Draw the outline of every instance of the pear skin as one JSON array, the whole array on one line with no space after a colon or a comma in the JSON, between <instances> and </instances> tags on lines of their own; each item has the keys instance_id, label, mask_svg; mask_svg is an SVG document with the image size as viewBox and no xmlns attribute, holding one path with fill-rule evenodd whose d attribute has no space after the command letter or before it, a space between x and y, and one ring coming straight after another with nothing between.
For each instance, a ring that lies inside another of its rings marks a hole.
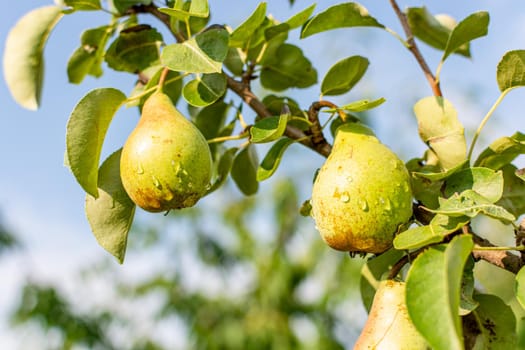
<instances>
[{"instance_id":1,"label":"pear skin","mask_svg":"<svg viewBox=\"0 0 525 350\"><path fill-rule=\"evenodd\" d=\"M337 130L332 151L320 170L313 185L311 201L312 209L311 213L317 228L325 242L332 248L342 251L361 253L381 253L391 247L394 236L400 226L408 221L412 214L412 195L409 174L403 162L387 147L379 141L368 127L357 123L350 123L341 125Z\"/></svg>"},{"instance_id":2,"label":"pear skin","mask_svg":"<svg viewBox=\"0 0 525 350\"><path fill-rule=\"evenodd\" d=\"M387 280L381 282L376 292L369 315L368 319L353 349L358 350L425 350L430 348L424 338L417 330L413 324L408 314L405 299L405 283L392 280Z\"/></svg>"},{"instance_id":3,"label":"pear skin","mask_svg":"<svg viewBox=\"0 0 525 350\"><path fill-rule=\"evenodd\" d=\"M141 117L137 125L128 138L122 150L120 167L122 183L130 198L140 207L149 212L160 212L172 209L179 209L193 206L206 193L210 183L212 171L212 158L207 142L199 130L176 109L168 96L160 92L156 92L148 98L144 104Z\"/></svg>"}]
</instances>

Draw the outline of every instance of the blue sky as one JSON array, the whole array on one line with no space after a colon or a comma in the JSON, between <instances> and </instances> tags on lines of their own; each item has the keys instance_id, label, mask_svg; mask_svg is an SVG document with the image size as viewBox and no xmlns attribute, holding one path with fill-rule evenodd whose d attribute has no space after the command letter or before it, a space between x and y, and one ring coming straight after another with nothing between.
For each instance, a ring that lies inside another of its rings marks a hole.
<instances>
[{"instance_id":1,"label":"blue sky","mask_svg":"<svg viewBox=\"0 0 525 350\"><path fill-rule=\"evenodd\" d=\"M1 319L16 295L16 287L27 274L44 279L61 280L77 266L106 255L93 238L83 212L84 194L63 163L65 128L69 114L79 99L93 88L112 86L129 93L135 79L127 74L108 71L101 79L88 78L80 85L68 84L65 67L69 57L78 44L81 32L85 29L104 24L110 17L85 13L65 17L52 34L45 51L46 67L41 109L35 112L24 110L12 101L0 71L0 153L3 165L0 174L0 219L22 238L27 248L23 252L0 258L0 294L0 344L13 341L4 329ZM418 99L432 93L413 59L393 37L378 29L345 29L326 33L298 42L296 31L291 35L318 68L320 77L340 58L358 54L370 58L371 65L364 79L350 95L331 99L338 103L353 99L385 97L388 101L372 115L378 135L405 159L420 155L424 148L418 138L410 106ZM491 15L489 36L475 41L472 46L473 60L452 56L445 64L442 74L442 87L446 96L457 108L461 119L469 130L475 127L498 96L495 74L497 62L507 50L525 48L525 1L447 1L398 1L401 7L426 5L432 13L449 13L460 20L474 11L487 10ZM480 146L498 137L511 134L522 124L524 91L516 90L509 95L490 122L480 142ZM216 11L215 22L237 24L256 7L258 0L210 0L212 11ZM122 145L138 117L135 109L123 110L117 115L108 133L103 154L108 154ZM25 13L36 7L51 4L51 1L14 1L0 12L0 57L8 30ZM367 0L360 2L380 21L398 32L402 31L387 2ZM268 0L268 11L283 21L296 11L310 5L311 1L299 0L291 11L285 0ZM305 101L312 101L318 97L318 87L290 93ZM438 52L421 44L431 67L435 68L440 56ZM307 168L312 171L321 164L322 158L303 151L309 161ZM318 1L317 12L338 1ZM140 217L151 218L148 214L139 213ZM122 267L123 273L128 268L126 264Z\"/></svg>"}]
</instances>

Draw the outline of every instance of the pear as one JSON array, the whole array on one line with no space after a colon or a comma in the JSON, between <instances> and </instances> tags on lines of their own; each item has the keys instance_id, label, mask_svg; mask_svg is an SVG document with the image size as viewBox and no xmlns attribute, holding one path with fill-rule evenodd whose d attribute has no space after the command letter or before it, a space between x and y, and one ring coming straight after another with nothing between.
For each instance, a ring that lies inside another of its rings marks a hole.
<instances>
[{"instance_id":1,"label":"pear","mask_svg":"<svg viewBox=\"0 0 525 350\"><path fill-rule=\"evenodd\" d=\"M134 203L145 210L152 212L158 212L189 207L193 206L208 190L212 172L212 158L207 142L199 130L176 109L167 95L160 92L156 92L148 98L144 104L141 117L136 127L129 136L122 150L120 166L121 178L124 188Z\"/></svg>"},{"instance_id":2,"label":"pear","mask_svg":"<svg viewBox=\"0 0 525 350\"><path fill-rule=\"evenodd\" d=\"M358 339L354 346L354 350L374 349L377 350L419 350L430 349L424 338L417 330L411 320L408 313L405 300L405 283L392 280L381 281L373 300L368 319Z\"/></svg>"},{"instance_id":3,"label":"pear","mask_svg":"<svg viewBox=\"0 0 525 350\"><path fill-rule=\"evenodd\" d=\"M391 247L394 236L400 226L406 223L412 215L412 195L409 174L403 162L387 147L379 141L368 127L357 123L342 124L337 130L332 151L320 170L314 182L311 200L311 214L324 241L331 247L337 250L355 253L381 253Z\"/></svg>"}]
</instances>

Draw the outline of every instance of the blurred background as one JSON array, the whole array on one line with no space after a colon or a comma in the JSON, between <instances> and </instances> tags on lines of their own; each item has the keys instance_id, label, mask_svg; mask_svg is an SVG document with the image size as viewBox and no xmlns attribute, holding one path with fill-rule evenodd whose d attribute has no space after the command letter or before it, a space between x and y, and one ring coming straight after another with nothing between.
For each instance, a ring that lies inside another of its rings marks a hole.
<instances>
[{"instance_id":1,"label":"blurred background","mask_svg":"<svg viewBox=\"0 0 525 350\"><path fill-rule=\"evenodd\" d=\"M108 23L110 16L98 13L79 13L64 17L52 33L45 50L46 67L41 109L34 113L23 109L13 102L2 77L0 81L0 153L3 165L0 174L0 348L9 349L350 349L367 317L359 295L360 269L364 261L333 250L324 245L314 228L312 220L298 215L301 204L309 198L313 175L324 159L300 145L291 146L275 176L261 184L258 195L244 198L232 183L200 201L196 208L156 216L138 210L128 242L129 248L123 266L97 245L84 216L84 194L63 163L66 121L78 100L93 88L113 86L129 94L135 82L135 76L108 70L100 79L88 78L80 85L69 85L65 68L83 30ZM431 92L413 58L394 37L381 30L367 28L338 29L300 40L298 31L291 32L291 42L301 47L317 69L320 80L333 63L347 56L362 55L370 59L369 71L352 92L329 100L339 104L363 98L386 98L387 102L365 116L383 142L390 146L405 161L423 154L425 147L418 137L411 105ZM499 95L495 78L497 63L506 51L525 47L525 3L518 1L398 1L401 8L426 5L431 13L447 13L459 20L478 10L490 11L491 19L488 36L472 42L472 60L454 56L446 61L441 76L443 93L457 108L469 141L476 127ZM497 137L511 135L522 127L524 90L511 92L481 135L475 154ZM227 23L235 27L254 10L259 1L210 0L212 23ZM102 159L122 145L139 117L136 108L120 109L107 134ZM52 2L29 0L9 3L0 13L0 54L9 30L24 13ZM403 32L387 2L364 0L362 4L381 22L399 33ZM281 21L311 4L308 0L297 0L292 7L285 1L269 0L268 12ZM285 92L306 108L319 97L319 85L308 89ZM420 43L420 47L433 70L442 55ZM318 4L316 13L339 1L329 0ZM244 115L250 120L255 116L245 108ZM256 87L257 95L268 93ZM143 22L156 24L145 16Z\"/></svg>"}]
</instances>

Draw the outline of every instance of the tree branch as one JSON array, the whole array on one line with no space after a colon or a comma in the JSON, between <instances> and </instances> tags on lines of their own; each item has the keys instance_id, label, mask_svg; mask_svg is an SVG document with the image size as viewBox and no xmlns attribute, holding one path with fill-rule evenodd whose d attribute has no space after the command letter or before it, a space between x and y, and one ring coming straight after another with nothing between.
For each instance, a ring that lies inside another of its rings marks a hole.
<instances>
[{"instance_id":1,"label":"tree branch","mask_svg":"<svg viewBox=\"0 0 525 350\"><path fill-rule=\"evenodd\" d=\"M509 251L493 250L474 250L471 255L477 260L484 260L494 265L516 274L518 273L520 269L524 266L524 262L522 261L521 257L511 253ZM476 235L477 234L472 234L474 240L475 246L482 247L494 247L494 245L489 241Z\"/></svg>"},{"instance_id":2,"label":"tree branch","mask_svg":"<svg viewBox=\"0 0 525 350\"><path fill-rule=\"evenodd\" d=\"M406 40L410 51L412 53L422 70L429 83L434 95L437 96L442 96L440 85L433 74L421 53L414 39L414 36L410 28L408 23L407 16L402 12L397 3L396 0L390 0L391 5L400 21L404 31L407 38Z\"/></svg>"}]
</instances>

